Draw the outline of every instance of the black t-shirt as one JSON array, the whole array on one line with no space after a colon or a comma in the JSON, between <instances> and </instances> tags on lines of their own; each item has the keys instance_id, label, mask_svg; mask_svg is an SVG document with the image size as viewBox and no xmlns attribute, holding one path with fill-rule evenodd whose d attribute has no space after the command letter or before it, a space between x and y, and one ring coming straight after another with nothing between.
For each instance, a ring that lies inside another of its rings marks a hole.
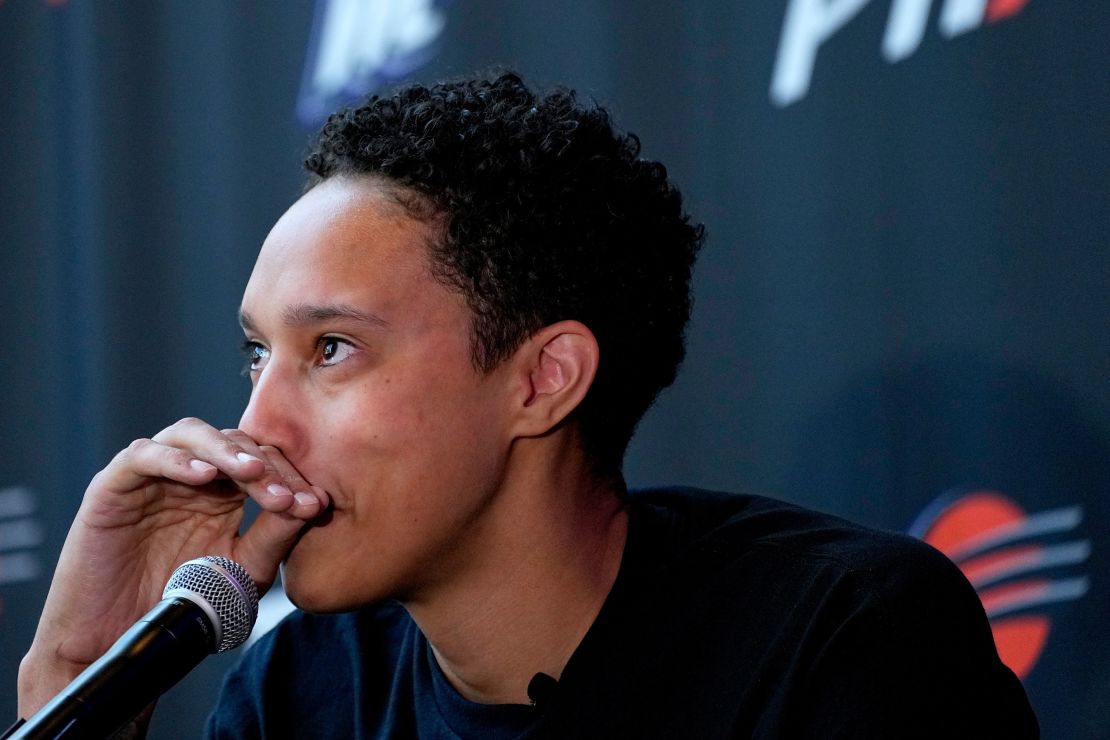
<instances>
[{"instance_id":1,"label":"black t-shirt","mask_svg":"<svg viewBox=\"0 0 1110 740\"><path fill-rule=\"evenodd\" d=\"M999 661L981 604L967 581L943 555L913 538L871 530L770 499L682 489L633 492L627 542L618 577L602 609L557 682L539 677L530 688L536 705L480 705L465 700L449 684L433 658L429 644L401 605L387 604L343 615L293 614L252 647L229 676L207 729L214 738L621 738L1034 738L1038 727L1019 680Z\"/></svg>"}]
</instances>

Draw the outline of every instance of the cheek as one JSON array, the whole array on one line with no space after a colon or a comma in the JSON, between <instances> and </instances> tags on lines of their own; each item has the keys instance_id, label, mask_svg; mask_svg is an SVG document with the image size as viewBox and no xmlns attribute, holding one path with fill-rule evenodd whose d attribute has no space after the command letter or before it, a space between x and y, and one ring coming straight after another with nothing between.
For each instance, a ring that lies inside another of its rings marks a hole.
<instances>
[{"instance_id":1,"label":"cheek","mask_svg":"<svg viewBox=\"0 0 1110 740\"><path fill-rule=\"evenodd\" d=\"M498 419L495 406L480 385L451 385L436 377L413 377L404 382L397 378L387 377L377 381L367 382L345 394L331 398L319 407L317 440L322 443L319 451L345 467L362 462L381 463L383 458L392 463L423 460L426 466L433 469L458 467L460 455L466 457L489 448L497 439Z\"/></svg>"},{"instance_id":2,"label":"cheek","mask_svg":"<svg viewBox=\"0 0 1110 740\"><path fill-rule=\"evenodd\" d=\"M352 394L350 408L361 410L361 422L376 435L395 437L399 440L430 441L450 439L452 434L470 433L488 423L495 408L489 384L474 376L468 364L460 368L454 363L432 355L418 362L406 362L406 368L365 383Z\"/></svg>"},{"instance_id":3,"label":"cheek","mask_svg":"<svg viewBox=\"0 0 1110 740\"><path fill-rule=\"evenodd\" d=\"M496 382L475 375L468 358L442 351L400 358L320 399L313 412L316 448L313 467L339 479L344 488L359 490L369 485L395 490L395 486L425 485L439 490L480 474L498 459L503 421Z\"/></svg>"},{"instance_id":4,"label":"cheek","mask_svg":"<svg viewBox=\"0 0 1110 740\"><path fill-rule=\"evenodd\" d=\"M416 421L425 415L425 410L420 406L424 399L416 384L402 382L393 376L372 377L351 385L327 399L326 406L333 422L333 429L342 431L344 437L349 439L376 440L388 443L388 437L397 436L414 427Z\"/></svg>"}]
</instances>

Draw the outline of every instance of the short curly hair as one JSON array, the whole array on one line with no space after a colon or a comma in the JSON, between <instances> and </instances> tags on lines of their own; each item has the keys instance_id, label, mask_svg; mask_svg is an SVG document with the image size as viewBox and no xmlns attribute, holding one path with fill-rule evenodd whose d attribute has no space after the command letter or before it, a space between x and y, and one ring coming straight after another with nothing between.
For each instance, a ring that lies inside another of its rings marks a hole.
<instances>
[{"instance_id":1,"label":"short curly hair","mask_svg":"<svg viewBox=\"0 0 1110 740\"><path fill-rule=\"evenodd\" d=\"M579 320L594 332L600 347L599 369L590 391L571 417L578 422L583 447L600 472L619 474L626 447L638 422L661 390L672 383L685 352L684 333L691 309L690 284L692 266L705 236L703 226L691 222L663 164L641 159L639 138L616 130L605 108L580 103L571 89L536 92L509 71L493 78L461 79L429 86L411 85L331 115L311 145L304 164L310 173L307 189L328 177L370 175L419 196L406 202L420 219L442 218L443 236L430 247L433 274L465 297L473 313L472 358L478 371L490 372L540 328L565 319Z\"/></svg>"}]
</instances>

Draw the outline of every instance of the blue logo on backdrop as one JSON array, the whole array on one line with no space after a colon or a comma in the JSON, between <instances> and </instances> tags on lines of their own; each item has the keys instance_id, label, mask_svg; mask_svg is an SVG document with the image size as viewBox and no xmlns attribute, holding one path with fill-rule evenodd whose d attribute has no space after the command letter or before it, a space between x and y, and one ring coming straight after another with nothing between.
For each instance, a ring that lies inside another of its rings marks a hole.
<instances>
[{"instance_id":1,"label":"blue logo on backdrop","mask_svg":"<svg viewBox=\"0 0 1110 740\"><path fill-rule=\"evenodd\" d=\"M22 487L0 488L0 590L6 585L35 580L42 572L41 562L37 550L44 541L44 529L35 515L36 499L30 489ZM4 605L0 597L0 616L2 616Z\"/></svg>"},{"instance_id":2,"label":"blue logo on backdrop","mask_svg":"<svg viewBox=\"0 0 1110 740\"><path fill-rule=\"evenodd\" d=\"M446 24L444 11L446 0L318 0L297 107L298 118L307 125L316 126L332 111L381 87L398 81L411 74L432 59L437 51L436 44Z\"/></svg>"}]
</instances>

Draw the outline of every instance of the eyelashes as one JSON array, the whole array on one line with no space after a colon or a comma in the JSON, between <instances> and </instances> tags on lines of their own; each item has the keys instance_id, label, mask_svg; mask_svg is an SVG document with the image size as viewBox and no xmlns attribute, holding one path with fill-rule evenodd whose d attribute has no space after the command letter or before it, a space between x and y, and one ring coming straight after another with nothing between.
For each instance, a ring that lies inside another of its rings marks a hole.
<instances>
[{"instance_id":1,"label":"eyelashes","mask_svg":"<svg viewBox=\"0 0 1110 740\"><path fill-rule=\"evenodd\" d=\"M319 337L316 341L313 362L314 366L321 367L330 367L340 364L358 351L353 343L340 337L327 335ZM261 371L270 357L271 350L257 341L247 339L241 344L241 351L244 356L244 363L240 373L245 376L249 376L256 372Z\"/></svg>"},{"instance_id":2,"label":"eyelashes","mask_svg":"<svg viewBox=\"0 0 1110 740\"><path fill-rule=\"evenodd\" d=\"M249 376L254 372L262 369L262 365L269 356L269 350L259 343L252 340L245 340L241 346L241 351L244 356L244 363L240 373L244 376Z\"/></svg>"},{"instance_id":3,"label":"eyelashes","mask_svg":"<svg viewBox=\"0 0 1110 740\"><path fill-rule=\"evenodd\" d=\"M357 351L355 347L351 342L338 337L330 336L324 336L317 341L318 366L334 366L344 361Z\"/></svg>"}]
</instances>

